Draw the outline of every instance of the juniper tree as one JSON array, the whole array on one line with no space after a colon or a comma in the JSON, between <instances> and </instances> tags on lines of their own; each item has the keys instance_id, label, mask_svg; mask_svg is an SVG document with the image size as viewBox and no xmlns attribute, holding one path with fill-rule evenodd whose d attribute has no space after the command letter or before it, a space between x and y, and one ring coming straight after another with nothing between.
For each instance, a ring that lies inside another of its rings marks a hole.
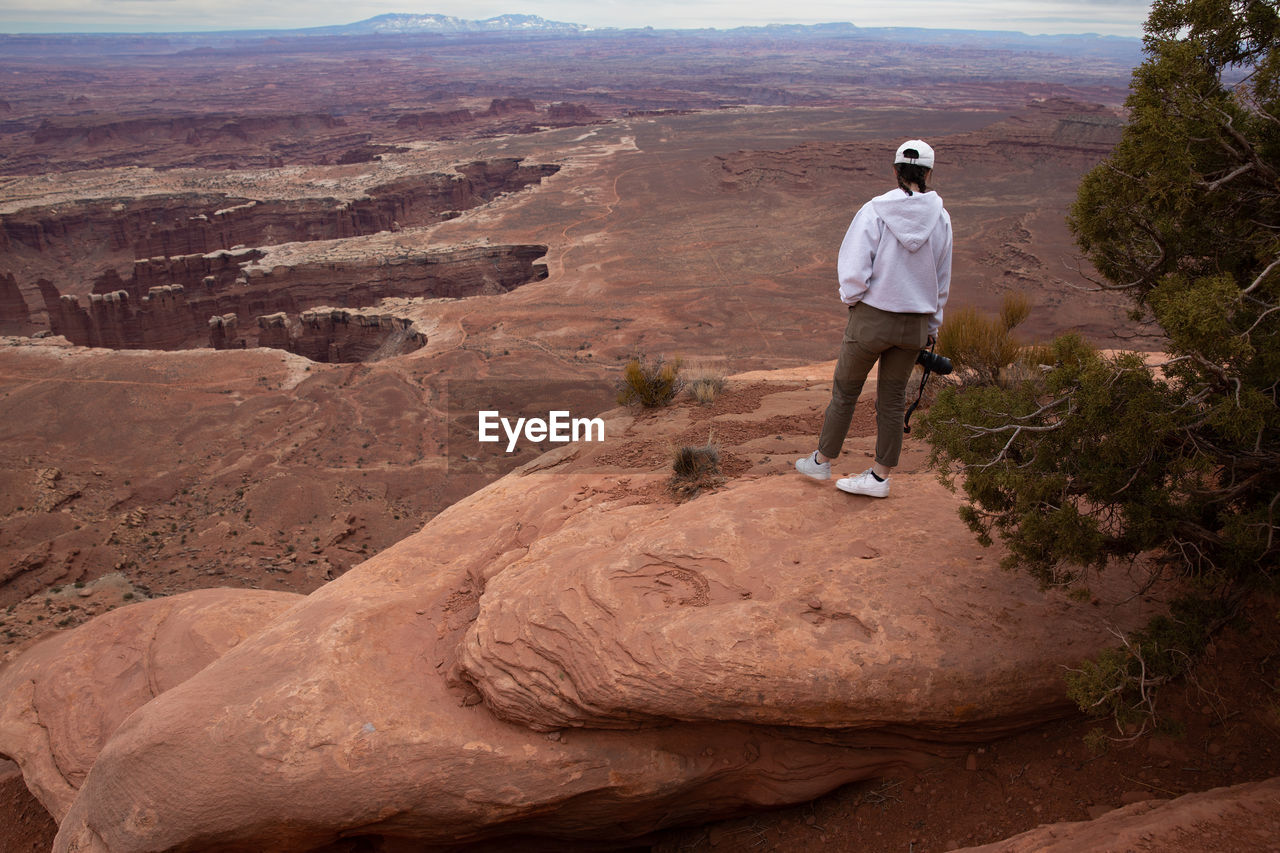
<instances>
[{"instance_id":1,"label":"juniper tree","mask_svg":"<svg viewBox=\"0 0 1280 853\"><path fill-rule=\"evenodd\" d=\"M1098 286L1127 292L1133 299L1132 320L1151 317L1165 333L1168 358L1156 370L1137 355L1102 356L1076 337L1055 341L1053 366L1042 378L1013 387L954 389L941 395L923 424L944 482L962 485L968 501L962 515L984 542L997 535L1008 544L1008 561L1049 583L1066 582L1118 559L1154 551L1206 592L1233 594L1276 570L1280 495L1280 20L1274 0L1156 0L1145 26L1144 63L1134 72L1125 129L1111 156L1084 177L1068 221L1080 248L1100 275Z\"/></svg>"}]
</instances>

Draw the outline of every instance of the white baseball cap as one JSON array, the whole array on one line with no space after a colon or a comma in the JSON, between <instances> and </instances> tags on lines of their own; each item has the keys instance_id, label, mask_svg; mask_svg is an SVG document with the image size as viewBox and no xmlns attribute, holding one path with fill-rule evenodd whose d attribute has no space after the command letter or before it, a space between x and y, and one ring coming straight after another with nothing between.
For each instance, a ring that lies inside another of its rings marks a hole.
<instances>
[{"instance_id":1,"label":"white baseball cap","mask_svg":"<svg viewBox=\"0 0 1280 853\"><path fill-rule=\"evenodd\" d=\"M934 165L934 150L922 140L907 140L901 144L897 150L894 164L911 164L923 166L928 169L932 169Z\"/></svg>"}]
</instances>

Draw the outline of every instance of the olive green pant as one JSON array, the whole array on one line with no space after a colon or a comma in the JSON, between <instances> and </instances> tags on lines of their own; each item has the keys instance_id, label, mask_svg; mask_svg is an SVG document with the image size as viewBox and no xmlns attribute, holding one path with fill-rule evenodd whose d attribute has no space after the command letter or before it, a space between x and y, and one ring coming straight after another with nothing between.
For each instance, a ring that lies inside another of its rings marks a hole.
<instances>
[{"instance_id":1,"label":"olive green pant","mask_svg":"<svg viewBox=\"0 0 1280 853\"><path fill-rule=\"evenodd\" d=\"M919 352L927 343L931 314L911 314L887 312L863 303L858 303L851 307L833 382L831 400L826 411L818 447L822 455L833 459L839 456L850 426L856 404L870 369L879 361L876 404L877 422L876 462L888 467L898 464L903 439L906 387Z\"/></svg>"}]
</instances>

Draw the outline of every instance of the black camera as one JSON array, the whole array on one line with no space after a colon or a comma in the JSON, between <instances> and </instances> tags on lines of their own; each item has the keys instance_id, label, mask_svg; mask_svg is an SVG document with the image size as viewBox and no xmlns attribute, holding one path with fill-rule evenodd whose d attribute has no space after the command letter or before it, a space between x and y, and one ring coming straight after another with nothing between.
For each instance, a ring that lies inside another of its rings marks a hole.
<instances>
[{"instance_id":1,"label":"black camera","mask_svg":"<svg viewBox=\"0 0 1280 853\"><path fill-rule=\"evenodd\" d=\"M917 359L917 363L921 365L927 372L932 372L941 375L947 375L951 373L953 369L952 361L948 358L926 349L919 352Z\"/></svg>"},{"instance_id":2,"label":"black camera","mask_svg":"<svg viewBox=\"0 0 1280 853\"><path fill-rule=\"evenodd\" d=\"M953 369L952 361L948 358L934 352L932 347L936 345L931 335L930 348L920 350L916 362L924 368L917 398L906 410L904 420L904 433L911 433L910 419L915 409L921 402L928 377L930 373L936 373L940 375L946 375L951 373Z\"/></svg>"}]
</instances>

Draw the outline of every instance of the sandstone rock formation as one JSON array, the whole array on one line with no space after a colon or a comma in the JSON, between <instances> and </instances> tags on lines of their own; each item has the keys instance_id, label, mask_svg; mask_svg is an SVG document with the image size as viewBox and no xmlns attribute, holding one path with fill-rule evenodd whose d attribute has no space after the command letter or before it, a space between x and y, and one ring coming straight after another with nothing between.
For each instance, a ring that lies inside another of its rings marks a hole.
<instances>
[{"instance_id":1,"label":"sandstone rock formation","mask_svg":"<svg viewBox=\"0 0 1280 853\"><path fill-rule=\"evenodd\" d=\"M557 102L549 105L547 110L548 118L554 123L576 124L585 122L597 116L590 108L582 104L567 102Z\"/></svg>"},{"instance_id":2,"label":"sandstone rock formation","mask_svg":"<svg viewBox=\"0 0 1280 853\"><path fill-rule=\"evenodd\" d=\"M934 757L1064 712L1060 667L1111 641L1106 625L1132 626L1145 616L1140 599L1119 607L1076 605L986 561L954 514L954 498L924 473L894 479L905 499L879 503L851 497L775 468L736 477L720 490L679 505L663 494L665 475L648 467L648 450L681 423L614 412L605 422L618 443L554 450L441 513L422 530L328 585L190 678L142 706L109 737L60 828L57 849L122 851L181 847L307 850L355 837L422 845L514 835L626 839L671 824L808 798L848 781L880 775L894 767L923 767ZM741 410L723 415L726 432L752 415Z\"/></svg>"},{"instance_id":3,"label":"sandstone rock formation","mask_svg":"<svg viewBox=\"0 0 1280 853\"><path fill-rule=\"evenodd\" d=\"M549 738L494 719L466 690L448 686L442 673L474 604L473 578L498 551L510 558L522 551L520 540L565 497L563 477L553 474L534 487L516 481L490 496L492 510L481 513L464 501L445 524L366 564L371 586L331 585L307 601L315 609L285 619L262 634L249 655L233 655L167 702L150 703L146 720L135 716L116 735L91 774L105 787L85 792L60 832L59 849L113 849L226 844L277 850L308 849L352 834L444 842L519 832L585 837L607 831L635 835L654 825L733 809L743 802L771 804L892 766L926 760L905 738L882 734L848 737L843 745L824 744L825 737L733 725L682 727L641 733L592 732ZM525 512L509 512L516 501L527 501ZM507 517L497 530L492 508Z\"/></svg>"},{"instance_id":4,"label":"sandstone rock formation","mask_svg":"<svg viewBox=\"0 0 1280 853\"><path fill-rule=\"evenodd\" d=\"M241 275L242 267L265 257L261 249L239 248L231 250L222 249L205 253L141 258L134 261L131 278L123 279L113 270L109 270L94 282L94 292L109 292L115 290L124 290L139 299L153 287L174 284L179 284L192 289L223 290L233 286Z\"/></svg>"},{"instance_id":5,"label":"sandstone rock formation","mask_svg":"<svg viewBox=\"0 0 1280 853\"><path fill-rule=\"evenodd\" d=\"M297 594L252 590L199 590L168 598L155 599L113 611L77 629L56 634L40 642L0 671L0 750L20 764L27 786L55 818L62 819L104 743L130 713L188 678L303 598Z\"/></svg>"},{"instance_id":6,"label":"sandstone rock formation","mask_svg":"<svg viewBox=\"0 0 1280 853\"><path fill-rule=\"evenodd\" d=\"M258 345L286 350L317 362L334 363L373 361L396 356L418 349L426 344L426 336L415 328L411 320L382 313L321 307L304 311L293 321L283 312L258 317ZM210 318L210 344L216 349L231 348L237 339L235 315Z\"/></svg>"},{"instance_id":7,"label":"sandstone rock formation","mask_svg":"<svg viewBox=\"0 0 1280 853\"><path fill-rule=\"evenodd\" d=\"M1103 850L1122 850L1137 853L1162 853L1166 851L1221 853L1228 851L1271 851L1280 849L1280 777L1268 780L1189 794L1175 799L1146 801L1122 808L1091 821L1045 825L997 843L968 848L963 853L1088 853Z\"/></svg>"},{"instance_id":8,"label":"sandstone rock formation","mask_svg":"<svg viewBox=\"0 0 1280 853\"><path fill-rule=\"evenodd\" d=\"M474 684L497 715L541 731L563 727L624 728L684 721L732 720L759 724L848 730L890 726L926 737L1007 730L1011 722L1058 713L1063 707L1062 667L1078 662L1079 647L1063 637L1087 638L1099 627L1098 615L1014 581L997 590L992 576L973 562L968 530L947 516L945 491L928 481L914 485L909 503L865 501L848 507L814 505L814 490L796 477L748 482L662 512L628 512L624 523L602 513L596 525L580 522L540 536L523 558L486 582L477 617L462 645L461 677ZM1056 626L1052 637L1038 633L1044 623Z\"/></svg>"}]
</instances>

